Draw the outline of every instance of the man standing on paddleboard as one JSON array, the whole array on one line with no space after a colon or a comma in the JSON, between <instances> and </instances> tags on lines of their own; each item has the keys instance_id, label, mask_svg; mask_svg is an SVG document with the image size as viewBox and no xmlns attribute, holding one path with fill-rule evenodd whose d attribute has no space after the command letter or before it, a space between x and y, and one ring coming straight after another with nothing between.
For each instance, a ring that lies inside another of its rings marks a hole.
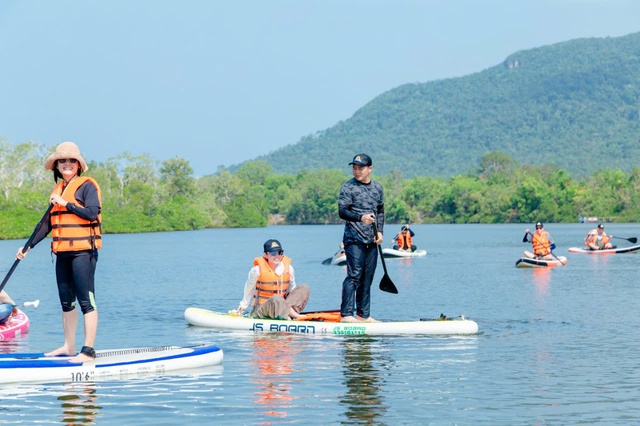
<instances>
[{"instance_id":1,"label":"man standing on paddleboard","mask_svg":"<svg viewBox=\"0 0 640 426\"><path fill-rule=\"evenodd\" d=\"M366 154L357 154L350 163L354 177L342 185L338 202L339 216L346 221L344 230L343 241L347 262L347 276L343 283L341 309L341 322L378 322L370 316L370 291L376 268L378 253L377 246L383 242L384 212L384 194L382 185L371 178L372 166L372 159ZM374 234L374 223L377 227L378 234Z\"/></svg>"}]
</instances>

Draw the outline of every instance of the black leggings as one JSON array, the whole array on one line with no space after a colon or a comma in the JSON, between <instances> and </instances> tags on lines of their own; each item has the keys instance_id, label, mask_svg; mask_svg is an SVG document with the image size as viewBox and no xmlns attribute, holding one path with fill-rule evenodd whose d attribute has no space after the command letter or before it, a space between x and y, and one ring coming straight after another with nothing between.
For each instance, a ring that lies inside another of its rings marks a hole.
<instances>
[{"instance_id":1,"label":"black leggings","mask_svg":"<svg viewBox=\"0 0 640 426\"><path fill-rule=\"evenodd\" d=\"M56 269L56 276L59 296L63 312L69 312L75 309L76 298L84 315L96 309L94 285L94 278L97 260L97 251L87 250L88 251L70 252L61 252L57 253Z\"/></svg>"}]
</instances>

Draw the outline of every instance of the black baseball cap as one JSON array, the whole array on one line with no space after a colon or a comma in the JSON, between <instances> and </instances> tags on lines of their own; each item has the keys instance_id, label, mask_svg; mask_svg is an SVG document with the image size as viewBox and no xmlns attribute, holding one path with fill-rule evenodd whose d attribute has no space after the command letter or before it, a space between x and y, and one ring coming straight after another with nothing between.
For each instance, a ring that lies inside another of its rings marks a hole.
<instances>
[{"instance_id":1,"label":"black baseball cap","mask_svg":"<svg viewBox=\"0 0 640 426\"><path fill-rule=\"evenodd\" d=\"M282 251L283 251L282 247L279 241L274 239L268 239L264 244L264 252L272 253L276 253Z\"/></svg>"},{"instance_id":2,"label":"black baseball cap","mask_svg":"<svg viewBox=\"0 0 640 426\"><path fill-rule=\"evenodd\" d=\"M597 228L602 229L604 229L604 225L601 223L599 224L598 224Z\"/></svg>"},{"instance_id":3,"label":"black baseball cap","mask_svg":"<svg viewBox=\"0 0 640 426\"><path fill-rule=\"evenodd\" d=\"M366 154L357 154L349 164L350 165L356 164L360 166L372 166L372 161L370 157Z\"/></svg>"}]
</instances>

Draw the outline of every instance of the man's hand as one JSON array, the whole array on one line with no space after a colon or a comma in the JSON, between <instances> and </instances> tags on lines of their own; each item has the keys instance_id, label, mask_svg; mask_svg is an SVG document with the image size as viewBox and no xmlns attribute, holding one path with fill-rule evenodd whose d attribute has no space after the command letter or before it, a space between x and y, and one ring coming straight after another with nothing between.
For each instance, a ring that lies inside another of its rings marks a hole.
<instances>
[{"instance_id":1,"label":"man's hand","mask_svg":"<svg viewBox=\"0 0 640 426\"><path fill-rule=\"evenodd\" d=\"M383 241L383 234L379 232L378 232L374 241L376 244L381 245Z\"/></svg>"},{"instance_id":2,"label":"man's hand","mask_svg":"<svg viewBox=\"0 0 640 426\"><path fill-rule=\"evenodd\" d=\"M371 224L375 222L375 215L372 213L368 213L370 214L366 214L362 215L361 220L364 224Z\"/></svg>"}]
</instances>

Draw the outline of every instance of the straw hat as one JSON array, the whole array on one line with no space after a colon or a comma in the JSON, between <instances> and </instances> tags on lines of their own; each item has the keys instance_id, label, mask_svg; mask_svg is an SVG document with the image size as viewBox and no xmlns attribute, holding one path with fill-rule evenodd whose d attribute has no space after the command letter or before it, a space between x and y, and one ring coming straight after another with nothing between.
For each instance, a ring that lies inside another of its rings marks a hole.
<instances>
[{"instance_id":1,"label":"straw hat","mask_svg":"<svg viewBox=\"0 0 640 426\"><path fill-rule=\"evenodd\" d=\"M56 160L62 159L73 158L78 160L80 164L80 167L83 172L86 172L88 168L85 161L81 155L78 147L75 143L71 142L63 142L56 147L56 151L47 158L45 164L45 170L53 170L54 164Z\"/></svg>"}]
</instances>

